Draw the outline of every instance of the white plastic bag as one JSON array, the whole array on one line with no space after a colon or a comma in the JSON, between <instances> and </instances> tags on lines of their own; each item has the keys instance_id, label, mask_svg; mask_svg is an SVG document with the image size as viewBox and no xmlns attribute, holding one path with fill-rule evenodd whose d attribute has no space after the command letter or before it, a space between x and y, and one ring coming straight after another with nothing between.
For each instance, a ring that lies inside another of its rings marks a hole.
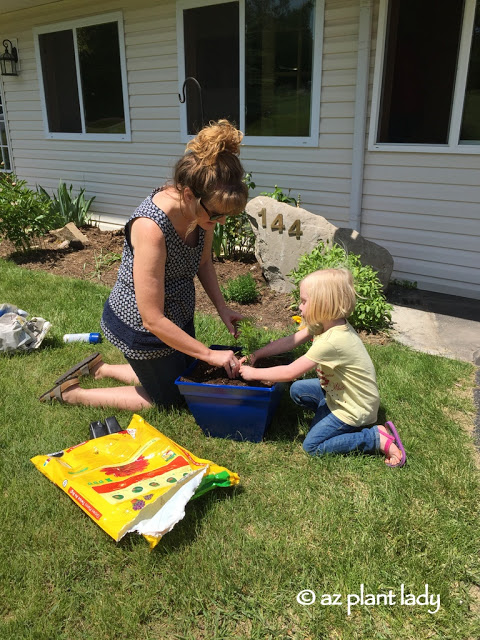
<instances>
[{"instance_id":1,"label":"white plastic bag","mask_svg":"<svg viewBox=\"0 0 480 640\"><path fill-rule=\"evenodd\" d=\"M30 351L39 347L45 336L51 327L51 323L40 317L29 318L28 313L19 309L13 305L6 303L0 304L0 352Z\"/></svg>"}]
</instances>

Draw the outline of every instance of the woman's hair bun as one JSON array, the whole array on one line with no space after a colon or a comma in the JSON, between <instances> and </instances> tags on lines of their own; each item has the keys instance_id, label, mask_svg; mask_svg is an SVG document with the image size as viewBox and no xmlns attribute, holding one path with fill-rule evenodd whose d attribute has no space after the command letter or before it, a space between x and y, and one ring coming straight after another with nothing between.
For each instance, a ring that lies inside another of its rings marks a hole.
<instances>
[{"instance_id":1,"label":"woman's hair bun","mask_svg":"<svg viewBox=\"0 0 480 640\"><path fill-rule=\"evenodd\" d=\"M237 129L225 118L220 120L211 122L198 133L187 145L186 150L194 154L199 162L208 166L216 163L218 155L225 152L233 154L238 156L240 152L240 145L243 137L243 133Z\"/></svg>"}]
</instances>

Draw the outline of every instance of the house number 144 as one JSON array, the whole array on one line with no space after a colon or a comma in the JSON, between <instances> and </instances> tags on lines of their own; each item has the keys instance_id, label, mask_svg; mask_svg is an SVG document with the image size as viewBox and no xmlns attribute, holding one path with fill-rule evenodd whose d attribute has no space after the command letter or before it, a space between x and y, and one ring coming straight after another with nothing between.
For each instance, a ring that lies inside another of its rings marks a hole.
<instances>
[{"instance_id":1,"label":"house number 144","mask_svg":"<svg viewBox=\"0 0 480 640\"><path fill-rule=\"evenodd\" d=\"M281 235L286 228L283 222L283 214L278 214L272 222L270 226L272 231L278 231ZM303 233L301 230L301 221L297 218L293 223L288 230L288 236L295 236L298 240ZM262 227L267 229L266 214L266 210L264 207L257 215L262 218Z\"/></svg>"}]
</instances>

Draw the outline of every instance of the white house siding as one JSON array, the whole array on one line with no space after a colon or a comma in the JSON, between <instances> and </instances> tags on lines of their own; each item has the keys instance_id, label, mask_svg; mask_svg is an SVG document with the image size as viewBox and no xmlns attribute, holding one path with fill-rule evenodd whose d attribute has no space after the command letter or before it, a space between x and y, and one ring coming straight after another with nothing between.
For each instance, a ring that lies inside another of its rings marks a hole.
<instances>
[{"instance_id":1,"label":"white house siding","mask_svg":"<svg viewBox=\"0 0 480 640\"><path fill-rule=\"evenodd\" d=\"M361 231L363 235L387 248L394 257L394 277L417 282L418 288L480 299L480 155L451 153L422 153L367 151L365 157L362 221ZM371 85L372 90L376 35L375 29L372 48ZM378 1L375 8L375 25L378 14Z\"/></svg>"},{"instance_id":2,"label":"white house siding","mask_svg":"<svg viewBox=\"0 0 480 640\"><path fill-rule=\"evenodd\" d=\"M32 185L39 184L48 189L56 187L60 179L75 186L85 186L89 196L95 195L94 212L102 223L121 224L148 191L169 177L174 160L185 150L180 138L175 1L138 0L133 7L131 1L65 1L8 14L2 19L1 36L15 35L18 39L22 70L20 77L5 79L9 124L14 152L14 171ZM119 10L123 11L126 47L132 142L107 142L73 141L45 139L44 133L32 31L32 27ZM326 7L322 83L320 135L319 148L265 147L244 146L242 156L246 170L252 172L258 192L272 189L276 184L296 197L300 193L303 207L326 217L336 225L345 226L348 220L352 136L355 88L356 38L358 10L354 1L328 0Z\"/></svg>"},{"instance_id":3,"label":"white house siding","mask_svg":"<svg viewBox=\"0 0 480 640\"><path fill-rule=\"evenodd\" d=\"M176 159L185 150L180 138L178 90L176 7L174 0L101 0L64 0L35 8L4 14L0 26L0 39L17 37L22 71L18 78L4 78L4 95L12 145L15 172L32 185L39 184L49 189L56 187L60 179L77 187L85 186L89 197L95 195L94 212L102 224L121 225L149 190L167 180ZM387 153L366 151L361 234L389 249L395 260L394 277L417 281L421 288L480 298L479 220L480 188L476 179L480 163L479 155ZM32 28L39 26L114 11L123 11L132 137L131 142L103 142L52 140L44 137ZM300 194L302 206L325 217L338 226L348 226L360 0L326 0L324 30L319 147L291 147L243 146L242 157L246 170L252 172L257 186L255 193L272 190L275 184L295 197ZM378 0L375 0L370 84L373 79Z\"/></svg>"},{"instance_id":4,"label":"white house siding","mask_svg":"<svg viewBox=\"0 0 480 640\"><path fill-rule=\"evenodd\" d=\"M15 173L33 186L38 183L49 190L56 188L61 179L76 188L84 186L88 196L96 196L93 206L94 216L104 223L123 224L133 210L150 191L169 177L175 160L184 151L184 145L180 143L179 124L175 3L138 0L134 3L129 2L84 0L80 2L66 0L62 2L8 14L2 17L0 37L17 37L22 73L16 78L4 78L8 123L12 142ZM33 27L122 10L124 21L129 101L132 135L132 142L108 142L56 140L46 139L44 133L33 37Z\"/></svg>"},{"instance_id":5,"label":"white house siding","mask_svg":"<svg viewBox=\"0 0 480 640\"><path fill-rule=\"evenodd\" d=\"M373 154L368 154L365 176L363 224L362 229L367 235L387 248L395 257L395 271L397 277L418 281L421 288L448 292L466 296L480 298L480 214L480 192L479 181L480 157L420 154Z\"/></svg>"}]
</instances>

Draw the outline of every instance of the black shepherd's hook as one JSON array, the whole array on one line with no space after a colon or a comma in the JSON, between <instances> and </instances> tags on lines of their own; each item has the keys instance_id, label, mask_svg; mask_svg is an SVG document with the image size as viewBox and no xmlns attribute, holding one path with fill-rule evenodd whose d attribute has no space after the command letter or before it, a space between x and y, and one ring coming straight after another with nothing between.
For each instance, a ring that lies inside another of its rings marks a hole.
<instances>
[{"instance_id":1,"label":"black shepherd's hook","mask_svg":"<svg viewBox=\"0 0 480 640\"><path fill-rule=\"evenodd\" d=\"M200 84L195 77L190 76L185 79L182 86L182 95L178 94L179 101L183 104L186 101L185 88L188 81L192 81L196 86L198 90L199 100L200 105L201 125L203 128L204 118L203 104L202 93L202 89Z\"/></svg>"}]
</instances>

